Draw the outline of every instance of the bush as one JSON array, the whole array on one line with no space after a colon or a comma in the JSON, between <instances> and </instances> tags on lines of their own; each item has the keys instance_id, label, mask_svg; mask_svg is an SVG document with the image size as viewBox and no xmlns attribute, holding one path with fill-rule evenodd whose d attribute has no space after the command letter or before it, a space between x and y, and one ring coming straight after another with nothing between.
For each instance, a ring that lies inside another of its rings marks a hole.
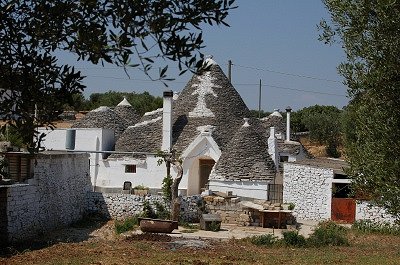
<instances>
[{"instance_id":1,"label":"bush","mask_svg":"<svg viewBox=\"0 0 400 265\"><path fill-rule=\"evenodd\" d=\"M264 234L266 235L262 235L250 237L250 242L255 245L260 246L273 246L276 242L277 244L277 237L271 234Z\"/></svg>"},{"instance_id":2,"label":"bush","mask_svg":"<svg viewBox=\"0 0 400 265\"><path fill-rule=\"evenodd\" d=\"M115 221L115 230L117 234L119 234L132 230L137 226L139 225L138 217L137 216L133 216L126 219L122 221Z\"/></svg>"},{"instance_id":3,"label":"bush","mask_svg":"<svg viewBox=\"0 0 400 265\"><path fill-rule=\"evenodd\" d=\"M167 210L164 205L159 202L155 201L154 204L156 209L156 213L155 213L157 218L160 219L170 219L170 211Z\"/></svg>"},{"instance_id":4,"label":"bush","mask_svg":"<svg viewBox=\"0 0 400 265\"><path fill-rule=\"evenodd\" d=\"M381 223L374 222L370 220L359 220L361 221L356 221L352 226L353 229L359 232L366 233L374 233L390 235L400 235L400 226L398 225L393 225L389 223L385 222Z\"/></svg>"},{"instance_id":5,"label":"bush","mask_svg":"<svg viewBox=\"0 0 400 265\"><path fill-rule=\"evenodd\" d=\"M221 223L220 222L212 221L209 225L208 227L210 231L217 232L219 231L221 227Z\"/></svg>"},{"instance_id":6,"label":"bush","mask_svg":"<svg viewBox=\"0 0 400 265\"><path fill-rule=\"evenodd\" d=\"M298 234L298 231L286 231L288 232L283 232L283 240L282 238L283 243L287 246L290 246L301 247L306 245L306 240L304 236Z\"/></svg>"},{"instance_id":7,"label":"bush","mask_svg":"<svg viewBox=\"0 0 400 265\"><path fill-rule=\"evenodd\" d=\"M157 216L154 210L150 204L149 201L144 201L143 206L143 208L141 216L147 218L157 218Z\"/></svg>"},{"instance_id":8,"label":"bush","mask_svg":"<svg viewBox=\"0 0 400 265\"><path fill-rule=\"evenodd\" d=\"M315 230L310 236L307 241L308 245L316 247L325 246L345 246L349 244L347 237L347 229L331 221L327 221L325 222L321 222Z\"/></svg>"}]
</instances>

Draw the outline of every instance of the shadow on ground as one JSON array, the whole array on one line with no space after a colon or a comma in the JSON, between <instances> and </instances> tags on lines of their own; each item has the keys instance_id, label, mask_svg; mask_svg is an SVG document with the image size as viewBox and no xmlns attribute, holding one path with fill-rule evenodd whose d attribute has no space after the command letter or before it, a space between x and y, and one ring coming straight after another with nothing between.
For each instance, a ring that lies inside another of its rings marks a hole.
<instances>
[{"instance_id":1,"label":"shadow on ground","mask_svg":"<svg viewBox=\"0 0 400 265\"><path fill-rule=\"evenodd\" d=\"M41 234L36 237L26 241L7 245L0 245L0 257L8 257L29 251L43 249L59 243L74 243L86 241L98 236L94 232L102 227L107 227L109 219L103 216L96 214L91 214L72 224L68 227L52 231L47 234ZM109 232L110 236L115 234L113 227L108 227L111 231Z\"/></svg>"}]
</instances>

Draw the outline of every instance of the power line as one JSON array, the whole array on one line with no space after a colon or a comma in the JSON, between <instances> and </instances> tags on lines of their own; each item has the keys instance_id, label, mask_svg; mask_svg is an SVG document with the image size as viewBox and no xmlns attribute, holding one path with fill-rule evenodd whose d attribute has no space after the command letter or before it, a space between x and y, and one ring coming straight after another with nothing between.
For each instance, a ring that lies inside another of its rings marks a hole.
<instances>
[{"instance_id":1,"label":"power line","mask_svg":"<svg viewBox=\"0 0 400 265\"><path fill-rule=\"evenodd\" d=\"M278 86L274 85L268 85L264 84L263 87L270 87L280 89L296 91L311 93L327 95L344 97L348 97L346 95L330 93L326 92L321 92L309 90L295 88ZM240 86L256 86L259 84L253 83L254 84L247 83L249 84L240 83L242 84L235 84L233 85Z\"/></svg>"},{"instance_id":2,"label":"power line","mask_svg":"<svg viewBox=\"0 0 400 265\"><path fill-rule=\"evenodd\" d=\"M244 68L261 71L269 72L283 75L297 77L310 79L314 80L325 81L329 82L342 83L341 81L329 79L321 78L312 76L296 74L289 73L272 70L264 68L253 67L249 66L245 66L236 64L231 64L238 67Z\"/></svg>"}]
</instances>

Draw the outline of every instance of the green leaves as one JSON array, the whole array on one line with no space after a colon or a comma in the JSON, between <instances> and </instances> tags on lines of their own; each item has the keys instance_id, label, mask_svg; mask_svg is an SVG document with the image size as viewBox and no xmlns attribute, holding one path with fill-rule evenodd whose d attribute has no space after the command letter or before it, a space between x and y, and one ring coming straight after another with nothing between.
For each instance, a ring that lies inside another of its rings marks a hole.
<instances>
[{"instance_id":1,"label":"green leaves","mask_svg":"<svg viewBox=\"0 0 400 265\"><path fill-rule=\"evenodd\" d=\"M346 110L345 140L347 157L351 166L349 173L352 178L357 193L369 195L376 203L387 208L389 212L400 218L400 159L398 150L400 150L400 134L398 128L400 128L400 56L400 1L396 0L376 1L351 1L325 0L324 2L331 15L330 25L326 22L321 24L324 31L321 38L332 44L330 37L333 36L339 39L347 56L347 61L339 65L339 72L345 77L351 101Z\"/></svg>"}]
</instances>

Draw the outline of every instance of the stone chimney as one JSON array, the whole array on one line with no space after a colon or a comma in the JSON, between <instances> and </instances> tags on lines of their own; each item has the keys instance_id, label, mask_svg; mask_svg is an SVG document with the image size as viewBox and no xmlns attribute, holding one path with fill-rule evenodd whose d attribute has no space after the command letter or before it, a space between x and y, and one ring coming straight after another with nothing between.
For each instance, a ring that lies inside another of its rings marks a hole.
<instances>
[{"instance_id":1,"label":"stone chimney","mask_svg":"<svg viewBox=\"0 0 400 265\"><path fill-rule=\"evenodd\" d=\"M270 135L268 139L268 152L275 165L276 168L278 168L278 158L277 143L277 139L275 136L275 127L270 127Z\"/></svg>"},{"instance_id":2,"label":"stone chimney","mask_svg":"<svg viewBox=\"0 0 400 265\"><path fill-rule=\"evenodd\" d=\"M289 141L290 141L290 114L292 110L290 106L288 106L287 108L286 106L287 119L286 124L287 122L286 135L286 140Z\"/></svg>"},{"instance_id":3,"label":"stone chimney","mask_svg":"<svg viewBox=\"0 0 400 265\"><path fill-rule=\"evenodd\" d=\"M161 150L164 151L169 152L171 151L172 143L172 111L173 95L174 95L173 91L164 91L163 94L163 114L162 139L162 143Z\"/></svg>"}]
</instances>

